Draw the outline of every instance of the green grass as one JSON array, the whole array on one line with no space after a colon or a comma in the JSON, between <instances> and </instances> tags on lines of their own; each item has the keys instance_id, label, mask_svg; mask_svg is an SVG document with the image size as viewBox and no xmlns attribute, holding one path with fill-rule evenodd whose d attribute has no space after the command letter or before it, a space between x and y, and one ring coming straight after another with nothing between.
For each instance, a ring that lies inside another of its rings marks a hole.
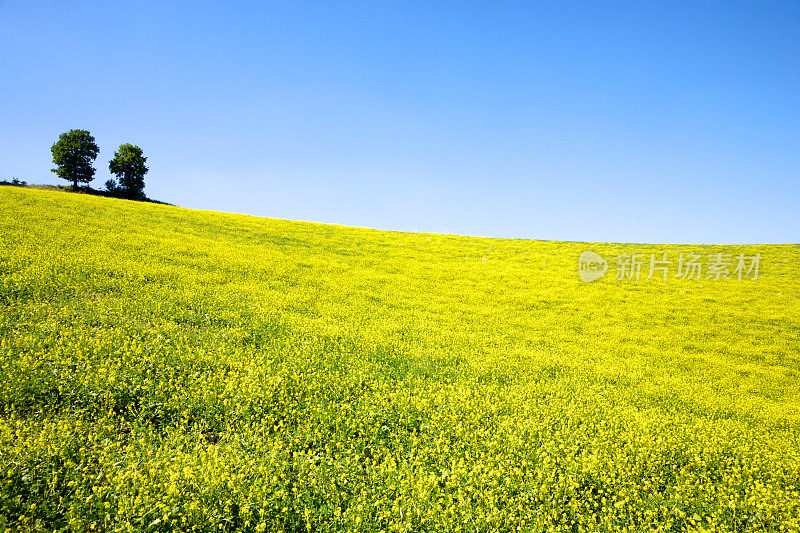
<instances>
[{"instance_id":1,"label":"green grass","mask_svg":"<svg viewBox=\"0 0 800 533\"><path fill-rule=\"evenodd\" d=\"M119 198L120 195L112 193L104 189L95 189L88 185L80 186L77 190L71 185L32 184L23 181L19 183L13 183L12 181L0 180L0 187L5 186L9 186L20 187L30 189L68 192L112 198ZM135 200L146 202L169 205L173 205L172 204L145 197Z\"/></svg>"},{"instance_id":2,"label":"green grass","mask_svg":"<svg viewBox=\"0 0 800 533\"><path fill-rule=\"evenodd\" d=\"M9 529L139 531L797 531L800 527L800 245L710 246L585 243L495 239L379 231L209 212L54 191L1 187L0 192L0 523ZM577 278L577 257L588 248L610 259L621 253L761 253L760 279L617 281L612 275L588 285Z\"/></svg>"}]
</instances>

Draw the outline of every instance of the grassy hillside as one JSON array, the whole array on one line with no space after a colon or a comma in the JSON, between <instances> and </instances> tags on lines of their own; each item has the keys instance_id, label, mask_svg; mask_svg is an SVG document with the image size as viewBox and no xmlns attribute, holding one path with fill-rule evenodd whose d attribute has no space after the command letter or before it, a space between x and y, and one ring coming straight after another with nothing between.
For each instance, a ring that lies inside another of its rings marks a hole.
<instances>
[{"instance_id":1,"label":"grassy hillside","mask_svg":"<svg viewBox=\"0 0 800 533\"><path fill-rule=\"evenodd\" d=\"M205 530L288 531L787 531L800 529L800 245L741 246L690 246L526 241L388 232L197 211L60 192L0 187L0 523L12 528L129 531ZM761 253L759 279L617 281L612 275L590 284L577 279L577 256L588 248L610 259L622 253Z\"/></svg>"}]
</instances>

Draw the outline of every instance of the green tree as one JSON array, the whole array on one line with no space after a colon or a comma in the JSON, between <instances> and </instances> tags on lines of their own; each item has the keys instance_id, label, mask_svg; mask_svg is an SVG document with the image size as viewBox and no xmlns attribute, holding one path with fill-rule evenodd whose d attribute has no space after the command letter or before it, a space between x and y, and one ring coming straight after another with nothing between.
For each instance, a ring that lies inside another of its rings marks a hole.
<instances>
[{"instance_id":1,"label":"green tree","mask_svg":"<svg viewBox=\"0 0 800 533\"><path fill-rule=\"evenodd\" d=\"M149 171L145 165L146 159L143 155L142 150L138 146L127 143L120 146L114 157L109 163L109 171L117 177L120 191L123 196L134 199L139 199L144 197L144 175Z\"/></svg>"},{"instance_id":2,"label":"green tree","mask_svg":"<svg viewBox=\"0 0 800 533\"><path fill-rule=\"evenodd\" d=\"M51 170L60 178L72 182L76 190L79 183L88 183L94 179L95 170L92 165L99 152L93 136L86 130L74 129L60 135L58 141L52 145L51 150L53 158L53 163L57 166Z\"/></svg>"}]
</instances>

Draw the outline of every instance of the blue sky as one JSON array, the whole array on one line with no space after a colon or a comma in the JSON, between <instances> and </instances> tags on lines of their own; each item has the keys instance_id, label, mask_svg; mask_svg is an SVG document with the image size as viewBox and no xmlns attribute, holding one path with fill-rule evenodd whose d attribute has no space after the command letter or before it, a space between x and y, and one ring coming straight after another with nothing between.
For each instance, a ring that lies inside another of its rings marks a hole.
<instances>
[{"instance_id":1,"label":"blue sky","mask_svg":"<svg viewBox=\"0 0 800 533\"><path fill-rule=\"evenodd\" d=\"M121 142L138 143L148 157L147 193L152 197L187 207L387 229L542 239L632 242L762 243L800 241L800 2L369 2L60 2L0 1L0 177L55 184L49 148L60 133L72 128L90 129L100 146L95 188L109 179L108 161Z\"/></svg>"}]
</instances>

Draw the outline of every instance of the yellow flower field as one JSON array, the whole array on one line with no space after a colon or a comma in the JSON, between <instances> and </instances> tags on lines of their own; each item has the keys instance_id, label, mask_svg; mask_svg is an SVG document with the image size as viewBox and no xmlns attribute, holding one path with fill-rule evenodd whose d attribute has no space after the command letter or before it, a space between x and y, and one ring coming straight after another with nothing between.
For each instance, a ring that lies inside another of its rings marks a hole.
<instances>
[{"instance_id":1,"label":"yellow flower field","mask_svg":"<svg viewBox=\"0 0 800 533\"><path fill-rule=\"evenodd\" d=\"M390 232L217 213L53 191L1 187L0 196L0 529L91 531L789 531L800 531L800 245L718 246L546 242ZM759 279L618 280L611 275L589 284L578 279L577 257L586 249L611 259L621 254L761 254Z\"/></svg>"}]
</instances>

